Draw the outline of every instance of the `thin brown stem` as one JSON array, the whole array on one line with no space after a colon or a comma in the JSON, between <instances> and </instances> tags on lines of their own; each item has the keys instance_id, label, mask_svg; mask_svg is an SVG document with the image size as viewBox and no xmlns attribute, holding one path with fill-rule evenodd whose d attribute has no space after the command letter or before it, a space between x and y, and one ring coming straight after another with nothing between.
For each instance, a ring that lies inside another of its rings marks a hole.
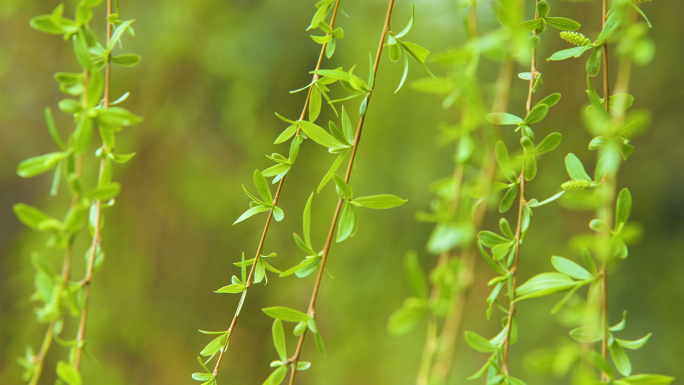
<instances>
[{"instance_id":1,"label":"thin brown stem","mask_svg":"<svg viewBox=\"0 0 684 385\"><path fill-rule=\"evenodd\" d=\"M517 276L522 236L522 223L523 211L527 203L525 196L525 161L523 163L519 177L520 179L520 194L518 212L515 236L515 248L513 264L510 269L511 278L511 293L508 316L504 341L503 351L502 370L505 374L509 374L508 362L510 343L510 336L513 325L513 321L516 311L516 305L515 301L517 282ZM533 91L536 80L537 70L536 47L532 49L531 67L530 72L531 74L526 105L526 111L528 115L532 108L533 97L534 93ZM536 8L536 4L540 0L535 0L535 19L540 18ZM537 35L536 30L532 34Z\"/></svg>"},{"instance_id":2,"label":"thin brown stem","mask_svg":"<svg viewBox=\"0 0 684 385\"><path fill-rule=\"evenodd\" d=\"M246 282L247 290L243 291L237 308L228 330L228 335L225 343L220 352L215 366L213 372L214 377L218 376L220 365L222 361L235 326L237 322L241 309L247 294L248 289L251 287L258 259L260 258L264 245L266 236L270 225L274 210L272 208L268 213L268 217L258 246L253 264L251 268ZM309 88L303 109L299 120L303 120L306 116L307 111L310 101L311 94L313 89L313 84ZM274 207L277 206L286 175L280 180L273 202ZM338 12L340 0L336 0L330 22L330 27L334 28L335 20ZM327 43L322 46L316 66L315 71L320 69L325 54ZM295 138L299 136L301 132L301 126L296 130ZM320 75L314 75L312 83L318 79Z\"/></svg>"},{"instance_id":3,"label":"thin brown stem","mask_svg":"<svg viewBox=\"0 0 684 385\"><path fill-rule=\"evenodd\" d=\"M83 306L77 337L77 344L74 359L74 368L79 371L83 350L85 346L85 336L88 313L88 306L90 294L90 285L93 273L97 252L101 239L101 226L102 202L98 199L95 204L95 220L93 237L89 254L87 268L85 278L80 282L85 291ZM105 81L103 107L106 110L109 106L111 63L108 56L105 66ZM109 45L112 35L112 25L106 20L106 44ZM107 0L107 18L113 13L113 0ZM103 174L106 162L104 156L100 162L99 177ZM107 150L106 146L103 142L103 147Z\"/></svg>"},{"instance_id":4,"label":"thin brown stem","mask_svg":"<svg viewBox=\"0 0 684 385\"><path fill-rule=\"evenodd\" d=\"M602 293L601 316L602 341L601 344L601 354L604 359L607 359L608 347L608 337L609 333L608 328L608 275L606 269L607 254L604 256L600 272L602 279L601 283ZM605 108L609 111L610 88L609 71L608 42L605 42L602 47L603 65L603 95ZM606 175L607 179L611 179L604 181L604 188L606 191L604 202L604 213L606 222L610 227L611 219L610 208L611 206L613 193L614 179L612 175ZM602 0L602 14L601 19L602 23L602 27L605 27L607 16L607 0ZM610 379L606 374L602 372L601 377L601 381L606 381Z\"/></svg>"},{"instance_id":5,"label":"thin brown stem","mask_svg":"<svg viewBox=\"0 0 684 385\"><path fill-rule=\"evenodd\" d=\"M334 232L341 210L344 199L339 198L330 228L323 251L319 269L309 305L308 313L311 317L315 317L315 304L320 287L331 245ZM373 67L373 84L369 84L370 90L366 97L366 106L368 107L372 96L377 78L377 73L385 40L390 28L390 24L392 12L395 0L390 0L382 32ZM365 120L366 113L360 119L354 140L351 154L344 180L348 183L351 175ZM303 346L304 340L307 334L305 330L300 337L294 356L290 359L291 363L291 374L289 384L293 385L297 371L297 364L300 357Z\"/></svg>"}]
</instances>

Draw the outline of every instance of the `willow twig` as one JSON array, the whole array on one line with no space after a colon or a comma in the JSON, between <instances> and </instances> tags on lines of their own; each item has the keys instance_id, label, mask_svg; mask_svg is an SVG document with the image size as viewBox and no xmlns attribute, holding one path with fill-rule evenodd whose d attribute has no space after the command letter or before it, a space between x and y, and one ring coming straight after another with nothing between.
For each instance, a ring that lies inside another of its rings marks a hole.
<instances>
[{"instance_id":1,"label":"willow twig","mask_svg":"<svg viewBox=\"0 0 684 385\"><path fill-rule=\"evenodd\" d=\"M221 349L216 363L213 372L214 377L218 376L220 365L222 361L231 336L238 319L242 305L246 297L248 289L251 287L256 267L264 246L266 236L269 229L274 210L277 205L286 177L286 174L280 181L276 193L273 198L273 208L269 211L265 226L257 249L254 261L251 268L245 285L247 289L242 292L237 309L231 322L225 344ZM309 105L314 83L319 77L316 73L313 77L312 84L309 88L303 109L299 120L304 120ZM314 71L319 71L326 51L327 43L322 45L318 60ZM334 29L334 23L338 12L340 0L336 0L330 22L330 27ZM301 134L301 127L297 128L294 141Z\"/></svg>"},{"instance_id":2,"label":"willow twig","mask_svg":"<svg viewBox=\"0 0 684 385\"><path fill-rule=\"evenodd\" d=\"M515 236L515 251L513 264L510 269L511 279L511 295L510 301L504 343L502 370L505 374L509 374L508 362L511 332L513 319L516 311L515 295L517 284L517 275L520 249L522 238L522 226L523 210L527 203L525 196L525 161L523 163L519 177L520 179L520 193L519 204ZM526 111L528 115L532 108L533 97L537 71L536 66L537 62L536 57L537 50L535 46L532 50L531 66L530 73L531 73L526 105ZM540 0L535 0L535 19L539 18L536 4ZM537 35L536 29L532 35Z\"/></svg>"},{"instance_id":3,"label":"willow twig","mask_svg":"<svg viewBox=\"0 0 684 385\"><path fill-rule=\"evenodd\" d=\"M340 198L337 205L323 251L321 260L307 314L314 318L315 316L315 304L324 272L335 229L341 210L344 199ZM390 0L377 52L372 70L373 72L373 84L369 84L370 90L366 97L366 106L370 105L370 100L373 93L377 77L377 73L385 39L390 29L390 24L392 12L395 0ZM362 132L366 114L363 114L360 119L354 140L351 154L344 180L347 184L349 182ZM290 359L292 369L289 384L293 385L297 370L297 364L299 360L307 330L305 330L300 337L298 343L295 353Z\"/></svg>"}]
</instances>

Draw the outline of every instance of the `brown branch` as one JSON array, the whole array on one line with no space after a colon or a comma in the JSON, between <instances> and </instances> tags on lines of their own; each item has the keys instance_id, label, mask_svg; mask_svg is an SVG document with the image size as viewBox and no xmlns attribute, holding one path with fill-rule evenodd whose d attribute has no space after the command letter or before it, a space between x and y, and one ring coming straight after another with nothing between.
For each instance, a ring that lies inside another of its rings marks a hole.
<instances>
[{"instance_id":1,"label":"brown branch","mask_svg":"<svg viewBox=\"0 0 684 385\"><path fill-rule=\"evenodd\" d=\"M337 205L323 251L321 261L309 306L308 313L311 317L315 317L315 305L320 286L322 279L334 232L344 199L340 198ZM389 3L384 25L382 32L373 67L373 84L369 84L370 90L366 97L366 106L370 105L370 100L373 93L377 77L377 73L382 52L386 36L390 29L390 21L395 0L389 0ZM350 178L357 150L359 145L366 114L364 114L360 119L354 141L351 155L344 180L348 183ZM307 330L300 336L294 356L290 359L292 368L289 384L293 385L297 370L297 364L300 357Z\"/></svg>"},{"instance_id":2,"label":"brown branch","mask_svg":"<svg viewBox=\"0 0 684 385\"><path fill-rule=\"evenodd\" d=\"M77 371L80 366L82 356L82 352L85 346L85 335L88 312L88 305L90 294L90 285L93 273L97 250L101 240L101 217L102 201L96 200L96 209L93 240L92 240L85 278L81 281L81 285L85 287L85 292L82 312L77 337L77 342L76 351L74 359L74 367ZM107 109L109 105L111 65L109 56L106 61L105 70L106 72L105 77L104 100L103 108ZM112 25L106 20L106 28L107 32L106 41L108 47L112 34ZM107 0L107 18L113 13L113 5L112 0ZM106 161L104 156L100 162L99 175L101 176L104 170ZM103 142L103 147L107 150L106 146Z\"/></svg>"},{"instance_id":3,"label":"brown branch","mask_svg":"<svg viewBox=\"0 0 684 385\"><path fill-rule=\"evenodd\" d=\"M606 269L606 264L607 256L604 256L600 273L602 294L601 317L602 338L601 347L601 354L604 359L607 359L608 343L608 337L609 333L608 328L608 275ZM609 98L610 94L609 73L608 43L606 42L602 45L603 67L603 92L605 109L609 111ZM605 191L604 200L604 214L606 222L610 227L611 208L614 186L614 181L604 180L604 187ZM607 16L607 0L602 0L602 27L605 27ZM601 381L609 380L608 376L602 372L601 375ZM613 179L611 175L606 175L606 179Z\"/></svg>"},{"instance_id":4,"label":"brown branch","mask_svg":"<svg viewBox=\"0 0 684 385\"><path fill-rule=\"evenodd\" d=\"M257 262L261 255L264 245L266 236L270 225L274 210L272 208L268 213L268 217L258 246L253 264L251 268L245 286L248 288L242 292L240 300L229 329L225 344L221 349L213 373L214 377L218 376L219 369L238 318L248 290L251 286L255 272ZM301 115L299 120L304 120L310 101L311 94L313 89L313 83L309 89ZM274 207L277 206L286 175L280 180L273 202ZM322 46L315 69L316 72L320 69L326 49L327 43ZM334 6L329 27L334 28L334 24L339 7L340 0L337 0ZM301 133L301 127L298 127L295 136L296 139ZM318 79L320 75L314 75L312 83Z\"/></svg>"},{"instance_id":5,"label":"brown branch","mask_svg":"<svg viewBox=\"0 0 684 385\"><path fill-rule=\"evenodd\" d=\"M525 162L523 162L520 174L520 195L518 213L515 236L515 247L514 262L510 269L511 276L511 296L509 306L509 310L504 341L504 350L503 355L502 370L505 374L509 374L508 363L510 340L513 318L515 315L516 309L515 296L517 284L517 274L522 234L522 222L523 210L527 203L525 196ZM528 115L532 109L533 95L533 91L536 79L537 70L536 67L537 62L536 57L536 47L532 49L531 68L530 72L531 74L526 105L526 111ZM539 0L535 0L535 19L539 19L539 15L536 9L536 5ZM532 34L534 35L538 34L536 30Z\"/></svg>"}]
</instances>

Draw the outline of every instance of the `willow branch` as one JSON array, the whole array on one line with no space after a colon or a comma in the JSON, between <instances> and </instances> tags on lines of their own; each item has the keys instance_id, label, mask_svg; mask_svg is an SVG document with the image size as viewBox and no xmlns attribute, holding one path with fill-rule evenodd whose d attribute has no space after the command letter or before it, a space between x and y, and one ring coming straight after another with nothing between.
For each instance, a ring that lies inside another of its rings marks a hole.
<instances>
[{"instance_id":1,"label":"willow branch","mask_svg":"<svg viewBox=\"0 0 684 385\"><path fill-rule=\"evenodd\" d=\"M93 273L97 250L101 240L101 224L102 204L101 200L97 200L95 204L95 217L94 230L87 267L85 278L80 282L85 291L82 313L77 336L77 342L76 351L74 359L74 368L79 371L83 350L85 346L85 336L88 313L88 306L90 294L90 285ZM105 68L105 82L103 108L107 109L109 104L111 69L111 62L109 57L107 57ZM106 44L109 45L112 35L112 26L107 19L106 23ZM107 18L113 13L113 5L112 0L107 0ZM103 174L106 160L103 156L100 163L99 176ZM106 143L102 145L106 149Z\"/></svg>"},{"instance_id":2,"label":"willow branch","mask_svg":"<svg viewBox=\"0 0 684 385\"><path fill-rule=\"evenodd\" d=\"M607 256L604 256L600 273L602 294L601 317L602 340L601 345L601 354L604 359L607 359L608 343L608 337L609 333L608 328L608 279L606 267ZM613 175L606 175L604 182L604 186L603 213L605 222L610 226L612 222L611 208L616 182ZM605 109L609 111L609 101L610 91L608 45L607 41L602 45L603 67L603 92ZM605 27L607 16L607 0L602 0L602 27ZM605 381L609 379L607 375L602 372L600 380Z\"/></svg>"},{"instance_id":3,"label":"willow branch","mask_svg":"<svg viewBox=\"0 0 684 385\"><path fill-rule=\"evenodd\" d=\"M333 236L344 199L340 198L337 205L323 251L320 265L309 306L308 313L311 317L315 317L315 305L332 241ZM383 44L390 29L390 21L395 0L390 0L376 56L373 67L373 84L369 84L370 90L366 97L366 106L370 104L371 97L373 93L377 77L377 73L383 48ZM349 182L355 158L360 141L367 111L360 119L353 143L352 151L345 176L344 181ZM293 385L297 370L297 364L300 357L307 330L300 336L294 356L290 360L292 369L289 384Z\"/></svg>"},{"instance_id":4,"label":"willow branch","mask_svg":"<svg viewBox=\"0 0 684 385\"><path fill-rule=\"evenodd\" d=\"M273 201L273 208L269 211L265 226L257 249L254 262L251 268L245 285L246 289L242 292L238 307L231 322L225 344L221 349L213 373L215 377L219 374L219 369L232 334L248 291L252 284L258 259L260 258L264 245L266 236L272 219L274 209L277 205L286 176L286 174L280 181L275 195ZM313 76L312 84L309 88L303 109L299 120L304 120L309 105L314 83L319 77L317 74ZM330 27L334 29L334 24L339 7L340 0L336 0L330 22ZM322 46L320 53L315 69L316 72L320 69L326 49L327 43ZM301 134L301 127L298 127L295 135L295 139Z\"/></svg>"},{"instance_id":5,"label":"willow branch","mask_svg":"<svg viewBox=\"0 0 684 385\"><path fill-rule=\"evenodd\" d=\"M508 363L510 340L513 319L515 315L516 309L515 296L517 284L517 274L522 235L522 223L523 211L527 203L525 196L525 161L523 163L519 177L520 179L520 193L517 222L515 236L515 252L513 264L510 270L511 276L511 295L506 330L504 341L504 346L502 370L506 375L509 372ZM537 51L535 46L532 50L531 67L530 72L531 74L526 105L526 111L528 115L532 108L534 86L537 74L536 63L537 65L536 55ZM539 19L539 14L535 7L535 19ZM537 4L539 0L535 0L535 5ZM532 35L537 34L536 29Z\"/></svg>"}]
</instances>

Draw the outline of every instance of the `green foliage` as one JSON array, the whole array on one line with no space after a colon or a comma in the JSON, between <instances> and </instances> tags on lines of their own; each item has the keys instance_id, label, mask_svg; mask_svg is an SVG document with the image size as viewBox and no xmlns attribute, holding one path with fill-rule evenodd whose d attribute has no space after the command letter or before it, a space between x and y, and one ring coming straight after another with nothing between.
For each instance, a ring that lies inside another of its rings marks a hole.
<instances>
[{"instance_id":1,"label":"green foliage","mask_svg":"<svg viewBox=\"0 0 684 385\"><path fill-rule=\"evenodd\" d=\"M102 74L112 63L130 67L140 62L140 56L132 54L112 55L125 32L133 35L132 20L122 21L108 16L107 23L113 30L110 38L103 46L91 28L93 10L101 1L81 0L76 7L74 19L65 18L65 7L62 3L49 14L35 17L30 20L30 26L41 32L63 36L65 41L71 40L76 60L82 72L57 72L54 76L62 92L74 98L63 99L57 104L60 110L74 119L75 127L65 142L56 125L50 108L46 108L44 115L49 133L60 151L37 156L22 161L17 168L17 174L25 178L38 176L54 169L54 175L50 195L57 196L61 182L66 181L72 204L62 220L56 219L39 209L22 203L14 205L14 212L21 222L31 228L49 234L48 247L65 250L62 272L59 276L38 253L32 259L36 272L36 293L31 298L43 304L36 311L37 321L49 324L41 350L36 356L29 347L26 355L19 360L25 370L24 379L35 385L40 380L44 363L53 339L70 350L69 361L58 361L56 368L59 383L70 385L81 385L80 363L82 352L87 354L85 333L80 331L74 340L62 340L63 324L68 322L67 313L80 322L79 329L85 330L87 302L92 274L99 270L104 260L104 252L100 245L104 216L102 209L113 206L121 188L120 184L112 181L112 162L125 163L136 154L121 155L115 152L115 135L124 128L142 122L140 117L121 107L109 107L109 77ZM86 277L80 281L71 280L71 268L75 239L87 224L93 242L86 253ZM100 162L100 173L94 180L82 175L83 164L92 160ZM96 126L103 142L93 154L91 146Z\"/></svg>"}]
</instances>

